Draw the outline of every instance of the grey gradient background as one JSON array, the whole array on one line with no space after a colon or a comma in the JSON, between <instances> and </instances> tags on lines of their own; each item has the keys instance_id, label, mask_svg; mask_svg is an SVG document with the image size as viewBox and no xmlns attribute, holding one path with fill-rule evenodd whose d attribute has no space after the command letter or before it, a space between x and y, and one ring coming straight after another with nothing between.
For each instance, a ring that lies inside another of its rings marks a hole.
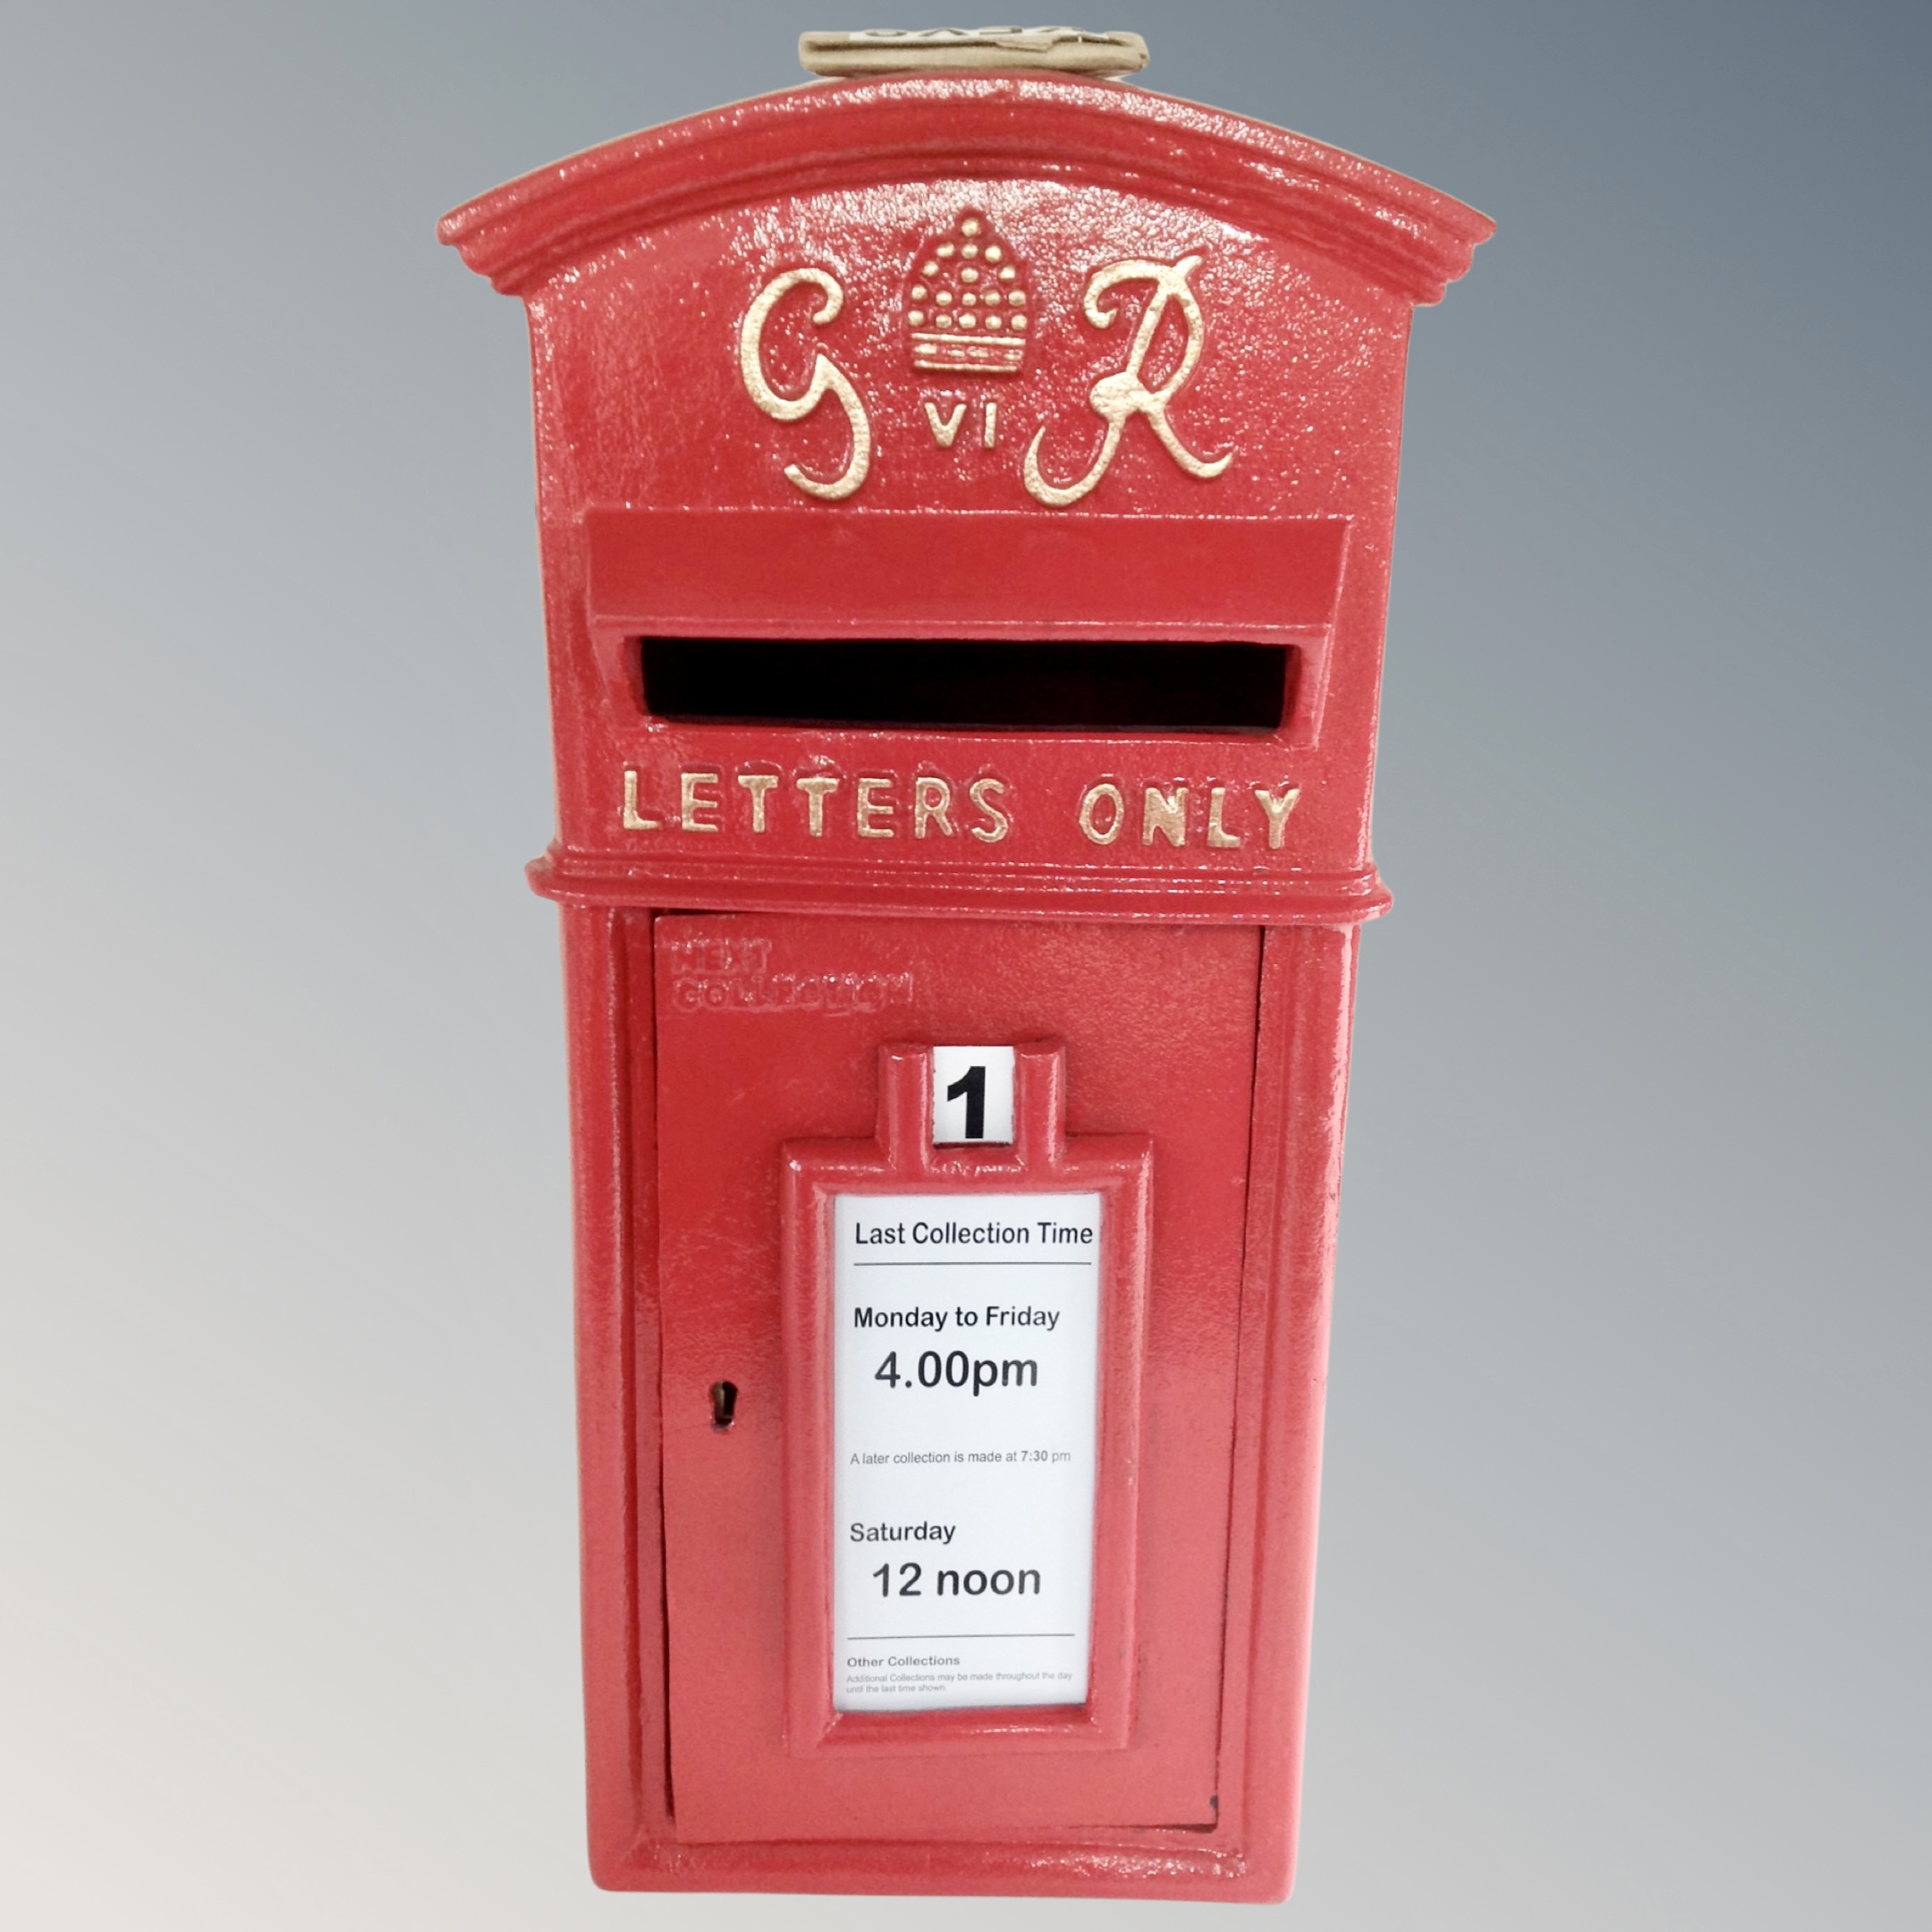
<instances>
[{"instance_id":1,"label":"grey gradient background","mask_svg":"<svg viewBox=\"0 0 1932 1932\"><path fill-rule=\"evenodd\" d=\"M1340 1268L1301 1889L1277 1919L1315 1928L1902 1928L1926 1924L1927 1548L1927 176L1929 11L1902 4L1136 0L1157 87L1294 126L1444 186L1500 219L1470 279L1417 318L1377 833L1397 911L1366 936ZM793 80L794 6L333 4L13 7L0 58L0 1920L24 1932L652 1927L1206 1926L1219 1907L604 1897L585 1877L580 1814L563 1057L553 914L519 877L551 828L521 315L431 241L443 208L572 148Z\"/></svg>"}]
</instances>

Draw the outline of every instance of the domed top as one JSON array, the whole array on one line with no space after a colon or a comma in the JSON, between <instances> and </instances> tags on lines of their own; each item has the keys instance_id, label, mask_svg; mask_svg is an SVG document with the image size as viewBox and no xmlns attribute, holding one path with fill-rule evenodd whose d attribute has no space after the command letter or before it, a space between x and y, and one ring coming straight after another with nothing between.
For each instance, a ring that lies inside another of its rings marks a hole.
<instances>
[{"instance_id":1,"label":"domed top","mask_svg":"<svg viewBox=\"0 0 1932 1932\"><path fill-rule=\"evenodd\" d=\"M1343 151L1250 119L1110 82L1053 74L927 73L819 83L750 100L614 140L522 177L445 216L438 234L502 292L522 292L624 234L773 196L945 176L1001 180L1042 178L1151 195L1312 247L1419 302L1436 301L1494 228L1487 217L1436 191Z\"/></svg>"}]
</instances>

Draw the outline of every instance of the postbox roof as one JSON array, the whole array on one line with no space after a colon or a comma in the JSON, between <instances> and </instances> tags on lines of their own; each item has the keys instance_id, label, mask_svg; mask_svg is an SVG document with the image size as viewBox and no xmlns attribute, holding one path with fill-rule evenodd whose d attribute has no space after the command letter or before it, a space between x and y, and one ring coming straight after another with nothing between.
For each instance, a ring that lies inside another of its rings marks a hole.
<instances>
[{"instance_id":1,"label":"postbox roof","mask_svg":"<svg viewBox=\"0 0 1932 1932\"><path fill-rule=\"evenodd\" d=\"M1487 216L1434 190L1343 151L1250 119L1111 82L997 73L826 82L762 97L613 140L510 182L444 216L438 234L501 292L520 293L623 233L767 197L945 174L1098 182L1198 207L1238 225L1303 242L1419 302L1436 301L1494 227Z\"/></svg>"}]
</instances>

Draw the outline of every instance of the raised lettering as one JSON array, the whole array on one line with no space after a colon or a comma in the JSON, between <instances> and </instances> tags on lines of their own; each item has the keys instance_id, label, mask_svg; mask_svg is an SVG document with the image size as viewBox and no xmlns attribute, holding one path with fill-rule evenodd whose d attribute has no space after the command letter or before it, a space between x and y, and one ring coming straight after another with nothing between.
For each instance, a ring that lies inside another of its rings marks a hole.
<instances>
[{"instance_id":1,"label":"raised lettering","mask_svg":"<svg viewBox=\"0 0 1932 1932\"><path fill-rule=\"evenodd\" d=\"M1081 799L1079 812L1079 825L1084 835L1096 845L1110 845L1118 838L1125 818L1124 799L1119 787L1111 783L1102 782L1089 787ZM1107 822L1103 829L1097 822L1097 808L1104 803L1108 807Z\"/></svg>"},{"instance_id":2,"label":"raised lettering","mask_svg":"<svg viewBox=\"0 0 1932 1932\"><path fill-rule=\"evenodd\" d=\"M946 779L925 774L915 778L913 798L913 830L916 838L925 838L928 824L936 824L943 835L949 837L954 835L954 827L949 817L952 800L952 788Z\"/></svg>"},{"instance_id":3,"label":"raised lettering","mask_svg":"<svg viewBox=\"0 0 1932 1932\"><path fill-rule=\"evenodd\" d=\"M890 789L894 780L881 776L861 776L856 780L855 816L857 835L862 838L889 839L895 836L894 827L875 822L895 816L896 808L894 801L879 795Z\"/></svg>"},{"instance_id":4,"label":"raised lettering","mask_svg":"<svg viewBox=\"0 0 1932 1932\"><path fill-rule=\"evenodd\" d=\"M962 401L956 402L948 417L942 419L935 403L928 399L923 404L925 414L936 443L941 449L948 449L953 445L964 416L967 404Z\"/></svg>"},{"instance_id":5,"label":"raised lettering","mask_svg":"<svg viewBox=\"0 0 1932 1932\"><path fill-rule=\"evenodd\" d=\"M715 787L720 781L720 774L716 770L685 769L680 774L680 824L686 832L716 833L723 829L715 819L703 815L716 812L722 802L714 792L707 792L700 788Z\"/></svg>"},{"instance_id":6,"label":"raised lettering","mask_svg":"<svg viewBox=\"0 0 1932 1932\"><path fill-rule=\"evenodd\" d=\"M1283 844L1288 817L1301 796L1299 787L1285 787L1278 799L1264 788L1256 787L1253 794L1268 820L1267 843L1269 850L1279 850Z\"/></svg>"},{"instance_id":7,"label":"raised lettering","mask_svg":"<svg viewBox=\"0 0 1932 1932\"><path fill-rule=\"evenodd\" d=\"M639 773L633 769L626 769L623 774L622 824L625 830L654 830L659 828L659 821L641 815L639 809Z\"/></svg>"},{"instance_id":8,"label":"raised lettering","mask_svg":"<svg viewBox=\"0 0 1932 1932\"><path fill-rule=\"evenodd\" d=\"M829 775L807 775L795 778L795 786L808 799L808 833L814 837L823 837L825 826L825 799L838 789L841 783L840 777Z\"/></svg>"},{"instance_id":9,"label":"raised lettering","mask_svg":"<svg viewBox=\"0 0 1932 1932\"><path fill-rule=\"evenodd\" d=\"M865 480L871 457L872 434L867 412L850 380L822 352L816 352L808 387L797 397L786 397L772 388L763 371L761 335L772 311L791 290L806 283L817 288L825 298L811 318L815 326L823 327L836 318L843 304L843 291L832 275L813 267L784 271L765 285L745 316L740 330L740 370L748 395L762 411L782 422L795 422L810 416L828 392L836 396L848 419L852 448L843 471L829 482L809 477L796 464L785 464L783 474L801 491L823 500L839 500L854 493Z\"/></svg>"},{"instance_id":10,"label":"raised lettering","mask_svg":"<svg viewBox=\"0 0 1932 1932\"><path fill-rule=\"evenodd\" d=\"M1188 788L1182 784L1168 793L1153 785L1145 787L1142 835L1142 845L1151 845L1157 831L1174 847L1186 844Z\"/></svg>"},{"instance_id":11,"label":"raised lettering","mask_svg":"<svg viewBox=\"0 0 1932 1932\"><path fill-rule=\"evenodd\" d=\"M1011 831L1011 818L990 800L989 794L1004 794L1007 788L1002 781L989 777L982 777L974 781L969 788L969 794L972 803L986 814L990 823L987 827L973 826L969 828L972 836L988 844L1002 842Z\"/></svg>"},{"instance_id":12,"label":"raised lettering","mask_svg":"<svg viewBox=\"0 0 1932 1932\"><path fill-rule=\"evenodd\" d=\"M1206 838L1209 847L1218 849L1237 849L1242 843L1240 835L1231 835L1225 830L1223 821L1227 787L1216 785L1210 792Z\"/></svg>"},{"instance_id":13,"label":"raised lettering","mask_svg":"<svg viewBox=\"0 0 1932 1932\"><path fill-rule=\"evenodd\" d=\"M751 815L751 829L754 834L762 834L767 831L767 798L768 793L779 782L776 775L753 772L737 774L736 783L750 794Z\"/></svg>"},{"instance_id":14,"label":"raised lettering","mask_svg":"<svg viewBox=\"0 0 1932 1932\"><path fill-rule=\"evenodd\" d=\"M1199 361L1205 326L1200 306L1187 279L1202 258L1192 254L1171 265L1140 259L1123 260L1096 272L1089 283L1082 307L1089 322L1101 329L1111 328L1119 312L1116 306L1100 307L1099 298L1125 282L1148 281L1153 284L1123 369L1097 381L1089 394L1089 405L1107 425L1098 453L1086 475L1066 486L1053 485L1044 475L1038 458L1046 428L1036 432L1021 466L1025 487L1038 500L1053 507L1065 507L1081 499L1101 481L1118 450L1129 419L1141 414L1169 454L1187 473L1205 479L1220 476L1232 461L1233 452L1208 462L1196 457L1182 444L1168 420L1167 408ZM1186 322L1187 344L1173 373L1156 389L1147 387L1140 374L1169 302L1177 303Z\"/></svg>"}]
</instances>

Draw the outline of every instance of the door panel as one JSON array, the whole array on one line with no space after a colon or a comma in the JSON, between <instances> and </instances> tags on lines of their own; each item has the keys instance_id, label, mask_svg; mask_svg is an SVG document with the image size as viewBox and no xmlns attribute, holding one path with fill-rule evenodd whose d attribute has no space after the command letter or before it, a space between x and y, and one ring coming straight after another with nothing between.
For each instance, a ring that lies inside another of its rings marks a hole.
<instances>
[{"instance_id":1,"label":"door panel","mask_svg":"<svg viewBox=\"0 0 1932 1932\"><path fill-rule=\"evenodd\" d=\"M663 915L650 955L632 953L633 1012L657 1011L664 1487L673 1804L679 1835L698 1842L830 1838L1013 1838L1046 1827L1204 1825L1214 1823L1234 1364L1260 945L1257 931L1073 924ZM1137 1664L1127 1742L1117 1750L989 1750L982 1757L852 1750L802 1758L787 1750L779 1148L788 1140L869 1138L876 1123L877 1047L895 1039L982 1045L1051 1037L1066 1041L1068 1133L1144 1133L1153 1137L1152 1224L1143 1377ZM725 1380L738 1390L733 1427L715 1428L710 1389Z\"/></svg>"}]
</instances>

